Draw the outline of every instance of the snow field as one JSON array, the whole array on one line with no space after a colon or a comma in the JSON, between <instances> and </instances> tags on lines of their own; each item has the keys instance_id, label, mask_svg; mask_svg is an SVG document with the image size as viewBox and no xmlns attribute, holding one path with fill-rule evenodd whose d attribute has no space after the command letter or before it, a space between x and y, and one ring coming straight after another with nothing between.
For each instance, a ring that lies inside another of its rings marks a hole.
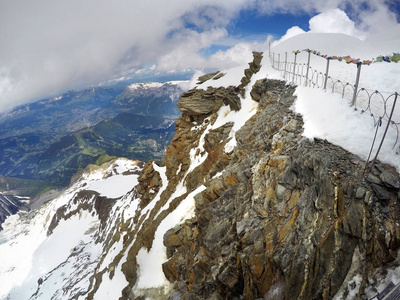
<instances>
[{"instance_id":1,"label":"snow field","mask_svg":"<svg viewBox=\"0 0 400 300\"><path fill-rule=\"evenodd\" d=\"M353 93L351 88L347 99L338 94L316 88L298 86L295 93L297 99L293 107L294 111L302 115L304 120L304 136L311 139L315 137L327 140L359 156L364 160L368 158L377 128L376 127L379 116L383 116L385 104L379 96L371 96L371 107L374 117L370 116L370 112L360 113L369 106L367 102L358 99L356 103L357 110L350 106ZM400 43L399 39L386 39L381 37L382 43L376 44L371 40L362 41L342 34L328 34L306 33L284 41L270 50L277 53L287 52L289 58L293 50L312 49L328 55L348 55L362 59L371 59L379 55L392 53L399 49ZM382 62L369 65L362 65L359 87L367 87L370 94L377 90L387 97L396 92L400 92L400 64ZM398 138L399 128L394 125L390 125L378 157L382 161L393 166L400 172L400 142ZM342 81L354 84L357 70L356 65L343 62L331 61L329 75ZM370 160L374 158L384 133L387 123L387 115L378 128L376 141L372 150ZM326 59L310 54L310 65L325 73ZM271 65L268 78L282 79L282 72L273 70ZM395 107L393 118L394 122L400 122L400 102ZM389 114L395 97L390 97L386 104L386 115ZM297 62L305 62L308 57L308 53L299 53ZM359 93L366 95L366 91Z\"/></svg>"}]
</instances>

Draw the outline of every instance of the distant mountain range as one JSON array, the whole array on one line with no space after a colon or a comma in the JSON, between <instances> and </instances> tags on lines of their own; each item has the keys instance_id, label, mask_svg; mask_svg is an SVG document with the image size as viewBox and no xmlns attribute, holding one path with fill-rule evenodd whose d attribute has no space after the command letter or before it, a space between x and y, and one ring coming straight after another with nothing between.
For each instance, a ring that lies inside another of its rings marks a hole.
<instances>
[{"instance_id":1,"label":"distant mountain range","mask_svg":"<svg viewBox=\"0 0 400 300\"><path fill-rule=\"evenodd\" d=\"M118 85L114 86L98 87L68 92L58 97L44 99L37 102L18 107L9 113L0 115L0 175L7 177L12 177L45 181L54 186L60 187L68 185L71 177L80 169L91 163L102 162L108 158L115 156L141 160L155 159L160 161L163 156L163 150L170 141L175 132L173 124L179 113L175 103L183 91L176 82L168 83L140 83L122 87Z\"/></svg>"}]
</instances>

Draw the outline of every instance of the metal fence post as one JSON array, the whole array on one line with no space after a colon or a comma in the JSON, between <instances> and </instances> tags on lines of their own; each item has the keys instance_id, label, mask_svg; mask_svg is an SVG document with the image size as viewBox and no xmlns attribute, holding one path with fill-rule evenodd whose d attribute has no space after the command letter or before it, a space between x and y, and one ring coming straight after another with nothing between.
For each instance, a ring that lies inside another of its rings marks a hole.
<instances>
[{"instance_id":1,"label":"metal fence post","mask_svg":"<svg viewBox=\"0 0 400 300\"><path fill-rule=\"evenodd\" d=\"M398 99L398 94L396 91L395 96L395 97L391 112L389 118L387 122L387 125L380 144L377 151L375 156L372 162L371 169L371 171L373 167L380 151L383 143L384 141L389 127L393 114L396 105L397 97Z\"/></svg>"},{"instance_id":2,"label":"metal fence post","mask_svg":"<svg viewBox=\"0 0 400 300\"><path fill-rule=\"evenodd\" d=\"M273 53L273 68L275 68L275 53Z\"/></svg>"},{"instance_id":3,"label":"metal fence post","mask_svg":"<svg viewBox=\"0 0 400 300\"><path fill-rule=\"evenodd\" d=\"M269 41L269 57L271 60L271 44Z\"/></svg>"},{"instance_id":4,"label":"metal fence post","mask_svg":"<svg viewBox=\"0 0 400 300\"><path fill-rule=\"evenodd\" d=\"M329 68L330 58L327 58L326 72L325 75L324 90L326 90L328 76Z\"/></svg>"},{"instance_id":5,"label":"metal fence post","mask_svg":"<svg viewBox=\"0 0 400 300\"><path fill-rule=\"evenodd\" d=\"M293 70L292 83L294 84L295 71L296 67L297 53L295 53L295 57L294 62Z\"/></svg>"},{"instance_id":6,"label":"metal fence post","mask_svg":"<svg viewBox=\"0 0 400 300\"><path fill-rule=\"evenodd\" d=\"M287 65L287 52L285 52L285 58L284 73L284 78L286 79Z\"/></svg>"},{"instance_id":7,"label":"metal fence post","mask_svg":"<svg viewBox=\"0 0 400 300\"><path fill-rule=\"evenodd\" d=\"M357 63L357 72L355 85L353 97L351 104L352 107L355 104L357 96L359 81L360 76L361 68L362 63Z\"/></svg>"},{"instance_id":8,"label":"metal fence post","mask_svg":"<svg viewBox=\"0 0 400 300\"><path fill-rule=\"evenodd\" d=\"M280 54L278 54L278 69L280 72Z\"/></svg>"},{"instance_id":9,"label":"metal fence post","mask_svg":"<svg viewBox=\"0 0 400 300\"><path fill-rule=\"evenodd\" d=\"M308 78L310 63L310 59L311 51L307 51L308 53L308 59L307 68L305 82L305 86L309 85L308 84Z\"/></svg>"}]
</instances>

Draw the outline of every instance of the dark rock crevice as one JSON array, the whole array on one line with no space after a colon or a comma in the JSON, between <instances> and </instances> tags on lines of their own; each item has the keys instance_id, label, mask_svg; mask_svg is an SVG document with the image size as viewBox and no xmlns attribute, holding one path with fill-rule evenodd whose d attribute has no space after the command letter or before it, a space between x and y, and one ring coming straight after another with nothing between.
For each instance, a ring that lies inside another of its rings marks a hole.
<instances>
[{"instance_id":1,"label":"dark rock crevice","mask_svg":"<svg viewBox=\"0 0 400 300\"><path fill-rule=\"evenodd\" d=\"M107 223L109 217L109 213L116 201L115 199L111 199L104 197L100 196L97 192L93 191L82 190L75 195L73 199L71 204L76 205L72 210L70 204L59 207L53 217L49 226L47 234L49 237L62 219L66 220L77 214L81 213L81 211L86 210L90 212L95 211L97 216L100 221L100 229L105 227Z\"/></svg>"}]
</instances>

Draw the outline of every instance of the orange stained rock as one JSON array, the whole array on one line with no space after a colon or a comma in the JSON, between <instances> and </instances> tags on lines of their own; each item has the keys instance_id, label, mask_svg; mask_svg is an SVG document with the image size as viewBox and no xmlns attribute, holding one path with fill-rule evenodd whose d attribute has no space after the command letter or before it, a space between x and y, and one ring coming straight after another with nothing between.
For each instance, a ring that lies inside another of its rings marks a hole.
<instances>
[{"instance_id":1,"label":"orange stained rock","mask_svg":"<svg viewBox=\"0 0 400 300\"><path fill-rule=\"evenodd\" d=\"M283 156L274 156L276 157L271 157L269 161L268 160L268 165L271 167L275 168L282 169L286 166L287 161L287 157Z\"/></svg>"},{"instance_id":2,"label":"orange stained rock","mask_svg":"<svg viewBox=\"0 0 400 300\"><path fill-rule=\"evenodd\" d=\"M279 243L282 243L289 234L290 233L293 231L295 223L299 214L299 210L296 208L295 208L292 215L291 219L286 223L283 226L280 231L278 235L278 239Z\"/></svg>"}]
</instances>

